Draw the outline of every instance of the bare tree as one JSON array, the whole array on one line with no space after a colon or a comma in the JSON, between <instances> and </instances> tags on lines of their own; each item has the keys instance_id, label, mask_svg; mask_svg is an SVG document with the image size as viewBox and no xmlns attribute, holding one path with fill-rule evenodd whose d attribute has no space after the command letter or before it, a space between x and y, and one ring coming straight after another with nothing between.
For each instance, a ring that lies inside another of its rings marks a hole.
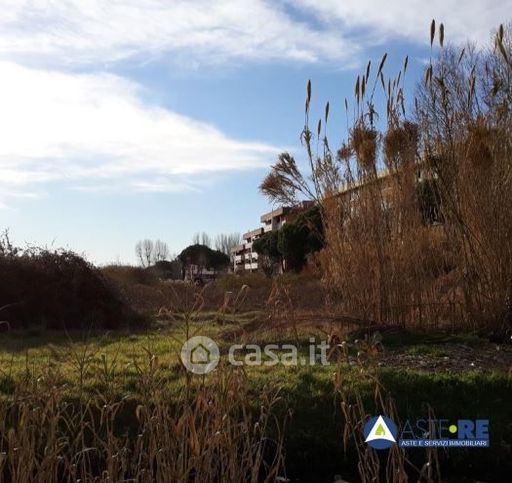
<instances>
[{"instance_id":1,"label":"bare tree","mask_svg":"<svg viewBox=\"0 0 512 483\"><path fill-rule=\"evenodd\" d=\"M143 239L145 240L138 241L135 247L135 252L138 260L141 266L146 268L157 263L157 262L171 259L168 244L158 239L154 242L149 239Z\"/></svg>"},{"instance_id":2,"label":"bare tree","mask_svg":"<svg viewBox=\"0 0 512 483\"><path fill-rule=\"evenodd\" d=\"M217 235L215 239L215 249L224 253L229 256L231 255L231 249L237 245L239 245L241 241L241 235L237 231L233 233L225 234L225 233Z\"/></svg>"},{"instance_id":3,"label":"bare tree","mask_svg":"<svg viewBox=\"0 0 512 483\"><path fill-rule=\"evenodd\" d=\"M153 259L154 244L150 239L145 239L136 243L135 250L136 254L139 261L142 267L148 267L152 265Z\"/></svg>"},{"instance_id":4,"label":"bare tree","mask_svg":"<svg viewBox=\"0 0 512 483\"><path fill-rule=\"evenodd\" d=\"M160 240L156 240L153 250L152 259L153 264L157 262L167 260L169 257L169 249L167 243L164 242Z\"/></svg>"},{"instance_id":5,"label":"bare tree","mask_svg":"<svg viewBox=\"0 0 512 483\"><path fill-rule=\"evenodd\" d=\"M149 267L152 263L152 259L154 247L154 243L150 240L149 239L145 239L142 243L142 250L145 262L145 266Z\"/></svg>"},{"instance_id":6,"label":"bare tree","mask_svg":"<svg viewBox=\"0 0 512 483\"><path fill-rule=\"evenodd\" d=\"M192 242L194 244L201 244L206 246L210 248L212 248L212 241L209 235L205 232L200 233L200 231L193 235Z\"/></svg>"},{"instance_id":7,"label":"bare tree","mask_svg":"<svg viewBox=\"0 0 512 483\"><path fill-rule=\"evenodd\" d=\"M140 265L144 267L145 265L145 260L143 255L142 242L143 241L138 241L135 246L135 251L137 259Z\"/></svg>"}]
</instances>

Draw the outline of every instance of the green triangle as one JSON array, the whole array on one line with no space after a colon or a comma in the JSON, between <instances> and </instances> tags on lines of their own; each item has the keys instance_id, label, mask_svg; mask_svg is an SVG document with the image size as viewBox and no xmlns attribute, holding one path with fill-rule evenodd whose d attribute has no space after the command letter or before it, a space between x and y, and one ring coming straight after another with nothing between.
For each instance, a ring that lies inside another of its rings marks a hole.
<instances>
[{"instance_id":1,"label":"green triangle","mask_svg":"<svg viewBox=\"0 0 512 483\"><path fill-rule=\"evenodd\" d=\"M385 436L386 432L382 424L379 424L379 425L376 430L375 434L378 436Z\"/></svg>"}]
</instances>

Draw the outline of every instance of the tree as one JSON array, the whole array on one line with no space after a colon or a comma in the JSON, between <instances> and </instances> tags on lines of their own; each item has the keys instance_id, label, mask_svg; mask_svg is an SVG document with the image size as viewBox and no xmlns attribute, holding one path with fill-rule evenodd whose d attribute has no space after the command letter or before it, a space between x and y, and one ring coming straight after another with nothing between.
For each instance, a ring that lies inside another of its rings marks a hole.
<instances>
[{"instance_id":1,"label":"tree","mask_svg":"<svg viewBox=\"0 0 512 483\"><path fill-rule=\"evenodd\" d=\"M294 223L286 223L278 233L278 250L282 255L286 263L286 268L296 271L300 271L303 267L306 259L308 235L307 231L304 227Z\"/></svg>"},{"instance_id":2,"label":"tree","mask_svg":"<svg viewBox=\"0 0 512 483\"><path fill-rule=\"evenodd\" d=\"M300 214L294 223L306 231L306 254L314 253L322 249L324 245L324 228L320 209L317 205Z\"/></svg>"},{"instance_id":3,"label":"tree","mask_svg":"<svg viewBox=\"0 0 512 483\"><path fill-rule=\"evenodd\" d=\"M263 254L275 259L279 259L281 257L281 253L278 249L278 231L268 231L259 238L253 242L253 250L259 254Z\"/></svg>"},{"instance_id":4,"label":"tree","mask_svg":"<svg viewBox=\"0 0 512 483\"><path fill-rule=\"evenodd\" d=\"M258 259L260 266L266 275L270 277L274 274L276 264L280 264L282 267L282 256L278 248L278 231L269 231L264 234L253 242L253 250L257 253L259 257Z\"/></svg>"},{"instance_id":5,"label":"tree","mask_svg":"<svg viewBox=\"0 0 512 483\"><path fill-rule=\"evenodd\" d=\"M193 244L184 249L178 256L178 258L186 269L193 265L197 266L200 275L204 269L212 269L215 271L221 270L228 267L230 263L230 258L225 254L217 250L213 250L208 246L201 244Z\"/></svg>"},{"instance_id":6,"label":"tree","mask_svg":"<svg viewBox=\"0 0 512 483\"><path fill-rule=\"evenodd\" d=\"M160 240L156 240L154 247L152 256L152 260L153 264L156 264L157 262L167 260L169 257L169 250L168 245L164 242Z\"/></svg>"},{"instance_id":7,"label":"tree","mask_svg":"<svg viewBox=\"0 0 512 483\"><path fill-rule=\"evenodd\" d=\"M135 247L135 251L138 259L142 267L148 268L147 267L151 266L152 262L152 257L154 246L153 242L149 239L145 239L141 241L138 241Z\"/></svg>"},{"instance_id":8,"label":"tree","mask_svg":"<svg viewBox=\"0 0 512 483\"><path fill-rule=\"evenodd\" d=\"M135 252L138 260L142 267L147 268L158 263L156 262L167 260L169 257L169 249L167 244L160 240L153 241L149 239L143 239L145 240L138 241L135 247Z\"/></svg>"},{"instance_id":9,"label":"tree","mask_svg":"<svg viewBox=\"0 0 512 483\"><path fill-rule=\"evenodd\" d=\"M206 246L210 248L212 247L212 242L210 237L206 232L202 232L202 233L197 232L193 237L192 240L193 245L202 245Z\"/></svg>"},{"instance_id":10,"label":"tree","mask_svg":"<svg viewBox=\"0 0 512 483\"><path fill-rule=\"evenodd\" d=\"M231 256L231 249L237 245L241 244L241 237L240 233L236 232L235 233L225 234L219 234L215 239L215 249L224 253L229 256Z\"/></svg>"},{"instance_id":11,"label":"tree","mask_svg":"<svg viewBox=\"0 0 512 483\"><path fill-rule=\"evenodd\" d=\"M253 250L264 257L260 263L263 270L269 276L273 274L275 265L286 260L286 268L298 271L302 269L305 263L307 255L320 250L324 246L323 237L323 226L319 208L316 206L300 214L294 222L285 224L280 231L269 231L253 242Z\"/></svg>"}]
</instances>

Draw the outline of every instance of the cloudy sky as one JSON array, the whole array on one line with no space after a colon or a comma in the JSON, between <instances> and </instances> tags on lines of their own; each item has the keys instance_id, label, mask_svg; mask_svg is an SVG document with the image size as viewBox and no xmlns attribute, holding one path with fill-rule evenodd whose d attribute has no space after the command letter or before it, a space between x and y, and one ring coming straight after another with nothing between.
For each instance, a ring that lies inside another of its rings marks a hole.
<instances>
[{"instance_id":1,"label":"cloudy sky","mask_svg":"<svg viewBox=\"0 0 512 483\"><path fill-rule=\"evenodd\" d=\"M429 54L428 30L432 17L445 24L446 38L455 43L470 40L484 46L493 28L511 18L512 0L388 0L209 0L0 0L0 229L9 228L15 242L66 247L85 254L92 262L135 262L133 246L139 238L158 238L167 241L172 251L179 252L199 230L213 235L257 227L260 213L269 207L256 188L280 150L300 151L299 135L303 118L304 87L310 77L313 83L313 101L319 110L329 99L333 116L330 131L334 138L343 136L343 99L351 96L355 77L370 58L377 62L385 51L389 53L388 72L396 71L407 53L410 57L409 87L411 92Z\"/></svg>"}]
</instances>

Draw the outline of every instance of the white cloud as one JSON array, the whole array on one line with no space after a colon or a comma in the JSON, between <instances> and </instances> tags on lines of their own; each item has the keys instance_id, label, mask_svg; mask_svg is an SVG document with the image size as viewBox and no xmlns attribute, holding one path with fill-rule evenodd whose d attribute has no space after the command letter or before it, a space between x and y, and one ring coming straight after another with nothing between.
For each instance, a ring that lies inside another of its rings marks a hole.
<instances>
[{"instance_id":1,"label":"white cloud","mask_svg":"<svg viewBox=\"0 0 512 483\"><path fill-rule=\"evenodd\" d=\"M512 9L512 0L429 0L321 0L0 0L0 190L13 196L38 193L37 187L51 182L67 180L67 186L80 190L129 189L154 192L194 189L196 181L208 173L261 166L274 159L277 149L262 143L240 142L229 138L212 126L143 102L140 85L106 72L116 70L108 64L126 60L179 59L195 64L227 62L282 60L305 62L336 60L337 65L353 65L360 57L364 48L391 38L404 38L421 43L427 43L429 22L432 17L445 23L447 40L462 41L468 38L484 42L493 27L506 20ZM76 73L77 68L90 73Z\"/></svg>"},{"instance_id":2,"label":"white cloud","mask_svg":"<svg viewBox=\"0 0 512 483\"><path fill-rule=\"evenodd\" d=\"M265 166L274 159L279 149L259 142L240 142L229 138L209 124L198 122L159 107L144 105L140 99L141 86L111 74L72 74L24 67L8 62L0 62L0 78L3 86L0 92L0 188L10 187L19 191L30 191L48 182L65 181L68 186L86 190L111 188L144 191L172 191L192 188L210 173Z\"/></svg>"},{"instance_id":3,"label":"white cloud","mask_svg":"<svg viewBox=\"0 0 512 483\"><path fill-rule=\"evenodd\" d=\"M487 42L491 31L500 24L512 19L512 0L390 0L386 1L378 0L290 0L304 8L316 13L326 24L336 24L348 31L358 30L358 34L370 38L384 40L389 37L402 38L425 44L429 41L429 33L430 23L433 18L440 22L444 23L446 39L457 43L471 40L482 44Z\"/></svg>"},{"instance_id":4,"label":"white cloud","mask_svg":"<svg viewBox=\"0 0 512 483\"><path fill-rule=\"evenodd\" d=\"M348 49L341 35L315 28L293 19L279 3L260 0L11 0L0 0L2 15L0 22L0 53L5 59L37 62L42 59L55 65L96 64L100 62L112 62L139 56L144 58L166 54L185 54L191 63L197 58L202 62L214 63L235 59L287 59L311 61L321 58L353 58L354 48Z\"/></svg>"},{"instance_id":5,"label":"white cloud","mask_svg":"<svg viewBox=\"0 0 512 483\"><path fill-rule=\"evenodd\" d=\"M352 66L366 46L380 43L389 38L404 38L427 44L429 23L432 18L445 22L447 38L456 42L472 39L481 42L488 38L490 30L508 19L512 10L512 0L387 0L211 0L0 0L0 58L17 62L58 66L95 65L136 58L146 61L163 56L168 60L179 59L192 65L242 60L290 60L299 61L334 60Z\"/></svg>"}]
</instances>

